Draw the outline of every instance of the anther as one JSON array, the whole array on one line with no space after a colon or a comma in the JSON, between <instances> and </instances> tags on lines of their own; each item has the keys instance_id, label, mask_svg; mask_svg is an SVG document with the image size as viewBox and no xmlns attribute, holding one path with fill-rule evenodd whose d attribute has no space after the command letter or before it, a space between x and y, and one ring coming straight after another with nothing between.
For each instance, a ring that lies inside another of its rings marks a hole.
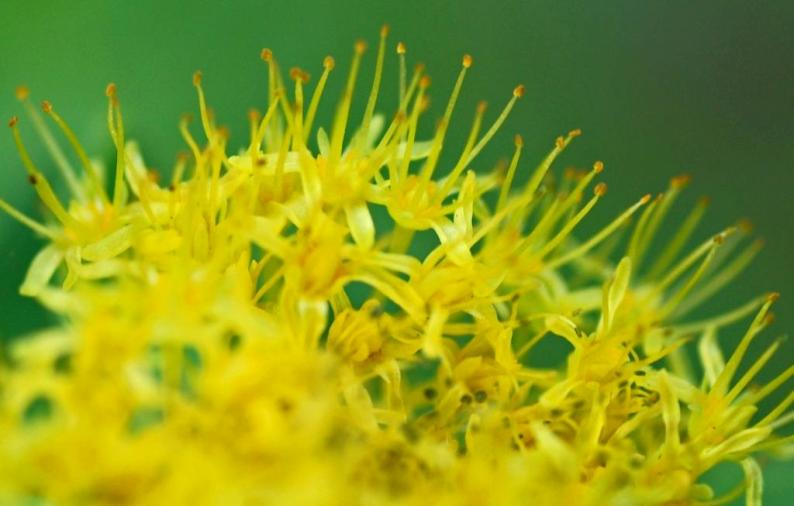
<instances>
[{"instance_id":1,"label":"anther","mask_svg":"<svg viewBox=\"0 0 794 506\"><path fill-rule=\"evenodd\" d=\"M513 91L513 95L518 98L520 98L524 95L525 91L525 86L523 85L519 85L515 87Z\"/></svg>"},{"instance_id":2,"label":"anther","mask_svg":"<svg viewBox=\"0 0 794 506\"><path fill-rule=\"evenodd\" d=\"M516 134L514 137L514 145L519 148L524 146L522 145L524 145L522 136L520 134Z\"/></svg>"},{"instance_id":3,"label":"anther","mask_svg":"<svg viewBox=\"0 0 794 506\"><path fill-rule=\"evenodd\" d=\"M487 107L487 102L485 101L480 101L477 105L476 111L478 114L482 114L486 111Z\"/></svg>"},{"instance_id":4,"label":"anther","mask_svg":"<svg viewBox=\"0 0 794 506\"><path fill-rule=\"evenodd\" d=\"M603 197L607 192L607 187L606 183L602 182L600 182L595 186L594 191L595 195L599 197Z\"/></svg>"},{"instance_id":5,"label":"anther","mask_svg":"<svg viewBox=\"0 0 794 506\"><path fill-rule=\"evenodd\" d=\"M679 189L683 188L688 185L691 180L691 176L687 174L682 174L671 179L670 186L675 189Z\"/></svg>"},{"instance_id":6,"label":"anther","mask_svg":"<svg viewBox=\"0 0 794 506\"><path fill-rule=\"evenodd\" d=\"M332 70L335 66L335 61L333 57L329 55L324 58L323 63L323 67L328 70Z\"/></svg>"},{"instance_id":7,"label":"anther","mask_svg":"<svg viewBox=\"0 0 794 506\"><path fill-rule=\"evenodd\" d=\"M202 79L202 75L201 71L197 71L193 73L192 81L194 86L199 86L201 83Z\"/></svg>"},{"instance_id":8,"label":"anther","mask_svg":"<svg viewBox=\"0 0 794 506\"><path fill-rule=\"evenodd\" d=\"M425 75L420 79L419 86L424 89L428 88L429 87L431 83L431 79L429 76Z\"/></svg>"},{"instance_id":9,"label":"anther","mask_svg":"<svg viewBox=\"0 0 794 506\"><path fill-rule=\"evenodd\" d=\"M8 124L9 127L13 128L18 122L18 117L16 116L12 116L9 121Z\"/></svg>"},{"instance_id":10,"label":"anther","mask_svg":"<svg viewBox=\"0 0 794 506\"><path fill-rule=\"evenodd\" d=\"M117 88L115 84L116 83L109 83L106 87L105 92L106 96L110 98L115 97L117 92Z\"/></svg>"},{"instance_id":11,"label":"anther","mask_svg":"<svg viewBox=\"0 0 794 506\"><path fill-rule=\"evenodd\" d=\"M273 56L273 54L271 50L267 48L263 48L260 53L260 57L263 61L268 62L270 62Z\"/></svg>"},{"instance_id":12,"label":"anther","mask_svg":"<svg viewBox=\"0 0 794 506\"><path fill-rule=\"evenodd\" d=\"M52 105L49 101L45 100L44 100L41 105L42 110L46 113L50 113L53 109Z\"/></svg>"},{"instance_id":13,"label":"anther","mask_svg":"<svg viewBox=\"0 0 794 506\"><path fill-rule=\"evenodd\" d=\"M555 144L558 149L563 149L565 145L564 138L561 136L560 136L555 139Z\"/></svg>"},{"instance_id":14,"label":"anther","mask_svg":"<svg viewBox=\"0 0 794 506\"><path fill-rule=\"evenodd\" d=\"M405 54L406 52L406 47L404 43L402 42L398 42L397 45L396 50L397 54Z\"/></svg>"},{"instance_id":15,"label":"anther","mask_svg":"<svg viewBox=\"0 0 794 506\"><path fill-rule=\"evenodd\" d=\"M747 218L743 218L738 221L737 226L741 232L746 233L744 234L749 234L753 231L754 227L753 223Z\"/></svg>"},{"instance_id":16,"label":"anther","mask_svg":"<svg viewBox=\"0 0 794 506\"><path fill-rule=\"evenodd\" d=\"M772 302L776 302L780 297L780 293L778 292L772 292L767 295L767 301Z\"/></svg>"},{"instance_id":17,"label":"anther","mask_svg":"<svg viewBox=\"0 0 794 506\"><path fill-rule=\"evenodd\" d=\"M356 54L361 55L366 51L367 47L367 43L363 40L360 39L355 43L354 48Z\"/></svg>"},{"instance_id":18,"label":"anther","mask_svg":"<svg viewBox=\"0 0 794 506\"><path fill-rule=\"evenodd\" d=\"M289 72L290 78L296 81L299 80L304 84L308 82L309 77L308 73L297 67L293 67Z\"/></svg>"},{"instance_id":19,"label":"anther","mask_svg":"<svg viewBox=\"0 0 794 506\"><path fill-rule=\"evenodd\" d=\"M573 137L577 137L581 135L582 134L582 130L578 128L577 129L571 130L568 135L573 138Z\"/></svg>"},{"instance_id":20,"label":"anther","mask_svg":"<svg viewBox=\"0 0 794 506\"><path fill-rule=\"evenodd\" d=\"M468 68L470 68L473 62L471 55L467 54L465 54L462 59L462 63L463 67Z\"/></svg>"},{"instance_id":21,"label":"anther","mask_svg":"<svg viewBox=\"0 0 794 506\"><path fill-rule=\"evenodd\" d=\"M23 101L27 99L29 95L29 90L26 86L22 85L18 86L15 91L15 95L18 100Z\"/></svg>"},{"instance_id":22,"label":"anther","mask_svg":"<svg viewBox=\"0 0 794 506\"><path fill-rule=\"evenodd\" d=\"M650 201L652 197L650 193L643 196L640 201L641 204L645 204L649 202Z\"/></svg>"},{"instance_id":23,"label":"anther","mask_svg":"<svg viewBox=\"0 0 794 506\"><path fill-rule=\"evenodd\" d=\"M261 116L261 115L260 111L254 108L248 110L248 119L255 122L258 121Z\"/></svg>"},{"instance_id":24,"label":"anther","mask_svg":"<svg viewBox=\"0 0 794 506\"><path fill-rule=\"evenodd\" d=\"M602 161L596 161L593 166L593 169L596 174L598 174L602 172L604 168L604 165Z\"/></svg>"},{"instance_id":25,"label":"anther","mask_svg":"<svg viewBox=\"0 0 794 506\"><path fill-rule=\"evenodd\" d=\"M387 37L390 31L390 26L387 24L383 24L380 31L380 36L383 37Z\"/></svg>"}]
</instances>

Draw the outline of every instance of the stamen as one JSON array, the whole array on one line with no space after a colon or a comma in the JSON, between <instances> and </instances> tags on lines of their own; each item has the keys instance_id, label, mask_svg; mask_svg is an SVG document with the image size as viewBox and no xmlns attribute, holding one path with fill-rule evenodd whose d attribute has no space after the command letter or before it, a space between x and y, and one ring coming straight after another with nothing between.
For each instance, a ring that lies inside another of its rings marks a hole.
<instances>
[{"instance_id":1,"label":"stamen","mask_svg":"<svg viewBox=\"0 0 794 506\"><path fill-rule=\"evenodd\" d=\"M45 205L65 227L70 227L74 225L74 221L65 209L53 191L45 176L37 169L29 155L22 141L17 124L18 118L13 116L9 123L19 155L28 174L28 180L33 185L42 201Z\"/></svg>"},{"instance_id":2,"label":"stamen","mask_svg":"<svg viewBox=\"0 0 794 506\"><path fill-rule=\"evenodd\" d=\"M768 323L768 313L771 306L779 297L778 293L773 293L768 296L766 301L759 311L745 334L736 349L733 353L715 382L712 391L715 395L724 396L735 373L750 344L753 339Z\"/></svg>"},{"instance_id":3,"label":"stamen","mask_svg":"<svg viewBox=\"0 0 794 506\"><path fill-rule=\"evenodd\" d=\"M702 263L686 283L673 297L669 299L659 311L662 318L669 316L677 307L703 275L715 256L717 250L724 239L724 235L719 235L714 238L713 243Z\"/></svg>"},{"instance_id":4,"label":"stamen","mask_svg":"<svg viewBox=\"0 0 794 506\"><path fill-rule=\"evenodd\" d=\"M201 156L201 151L189 130L188 125L192 118L191 116L186 114L181 117L179 124L179 129L182 136L186 143L189 147L194 157L196 163L197 171L200 164Z\"/></svg>"},{"instance_id":5,"label":"stamen","mask_svg":"<svg viewBox=\"0 0 794 506\"><path fill-rule=\"evenodd\" d=\"M558 155L569 145L573 138L581 135L581 130L576 129L569 132L565 138L559 136L555 142L555 146L539 166L535 170L524 191L529 195L533 195L536 191L551 166Z\"/></svg>"},{"instance_id":6,"label":"stamen","mask_svg":"<svg viewBox=\"0 0 794 506\"><path fill-rule=\"evenodd\" d=\"M277 112L282 95L279 91L270 104L265 114L260 123L255 140L251 148L255 153L259 152L263 140L264 140L267 129L274 116Z\"/></svg>"},{"instance_id":7,"label":"stamen","mask_svg":"<svg viewBox=\"0 0 794 506\"><path fill-rule=\"evenodd\" d=\"M771 358L785 339L778 338L773 343L759 358L755 360L751 366L729 391L725 397L725 403L731 403L744 390L749 383L758 373Z\"/></svg>"},{"instance_id":8,"label":"stamen","mask_svg":"<svg viewBox=\"0 0 794 506\"><path fill-rule=\"evenodd\" d=\"M260 54L261 59L267 63L269 76L268 83L268 109L275 104L280 104L284 112L288 122L292 122L287 110L287 101L279 68L271 50L264 47ZM282 131L281 121L278 118L272 125L269 135L261 137L266 140L268 151L273 151L275 147L280 146Z\"/></svg>"},{"instance_id":9,"label":"stamen","mask_svg":"<svg viewBox=\"0 0 794 506\"><path fill-rule=\"evenodd\" d=\"M253 158L255 154L254 147L256 139L258 128L259 122L261 118L261 112L254 108L250 108L247 115L249 122L249 155L253 165Z\"/></svg>"},{"instance_id":10,"label":"stamen","mask_svg":"<svg viewBox=\"0 0 794 506\"><path fill-rule=\"evenodd\" d=\"M358 41L355 45L354 55L343 97L337 111L332 132L332 137L328 167L330 172L334 170L340 159L344 141L344 137L346 128L358 71L359 69L361 58L366 49L366 44L362 41Z\"/></svg>"},{"instance_id":11,"label":"stamen","mask_svg":"<svg viewBox=\"0 0 794 506\"><path fill-rule=\"evenodd\" d=\"M626 254L632 259L632 263L637 271L639 270L639 264L638 249L640 246L640 241L645 237L644 233L650 219L657 207L664 198L663 194L659 194L643 211L636 225L629 241L629 247Z\"/></svg>"},{"instance_id":12,"label":"stamen","mask_svg":"<svg viewBox=\"0 0 794 506\"><path fill-rule=\"evenodd\" d=\"M200 110L200 115L203 127L208 140L212 143L214 139L214 131L207 108L203 88L201 84L202 80L202 74L200 71L196 71L193 75L193 84L197 91Z\"/></svg>"},{"instance_id":13,"label":"stamen","mask_svg":"<svg viewBox=\"0 0 794 506\"><path fill-rule=\"evenodd\" d=\"M426 106L425 95L425 91L430 84L430 80L428 76L423 76L420 81L419 92L415 100L408 129L405 151L398 170L399 180L405 180L407 177L416 134L419 115L423 111ZM417 189L417 194L421 191Z\"/></svg>"},{"instance_id":14,"label":"stamen","mask_svg":"<svg viewBox=\"0 0 794 506\"><path fill-rule=\"evenodd\" d=\"M763 240L757 240L750 245L727 266L721 270L714 276L700 289L687 299L686 303L682 305L676 313L676 316L681 316L692 310L726 285L742 272L745 268L761 250L763 246Z\"/></svg>"},{"instance_id":15,"label":"stamen","mask_svg":"<svg viewBox=\"0 0 794 506\"><path fill-rule=\"evenodd\" d=\"M652 279L658 277L661 273L667 271L676 257L683 248L700 221L709 203L708 198L702 198L692 210L674 236L662 252L657 260L650 269L647 278Z\"/></svg>"},{"instance_id":16,"label":"stamen","mask_svg":"<svg viewBox=\"0 0 794 506\"><path fill-rule=\"evenodd\" d=\"M56 141L53 136L50 129L46 123L42 118L37 108L33 105L29 99L29 91L27 87L19 86L16 91L16 98L21 101L38 134L43 141L46 148L65 180L70 189L71 193L80 201L85 201L85 193L76 176L76 172Z\"/></svg>"},{"instance_id":17,"label":"stamen","mask_svg":"<svg viewBox=\"0 0 794 506\"><path fill-rule=\"evenodd\" d=\"M399 61L399 99L401 104L405 102L406 98L406 77L407 75L405 58L406 48L405 44L402 42L398 42L396 51L398 55Z\"/></svg>"},{"instance_id":18,"label":"stamen","mask_svg":"<svg viewBox=\"0 0 794 506\"><path fill-rule=\"evenodd\" d=\"M477 106L474 119L472 125L466 144L458 161L446 178L442 189L439 193L439 198L444 199L454 185L460 175L466 167L466 160L468 159L480 130L485 112L488 104L484 101L480 101Z\"/></svg>"},{"instance_id":19,"label":"stamen","mask_svg":"<svg viewBox=\"0 0 794 506\"><path fill-rule=\"evenodd\" d=\"M508 169L505 179L502 184L499 195L496 207L496 212L502 209L507 199L507 197L511 188L523 146L523 140L521 136L517 134L514 138L515 150Z\"/></svg>"},{"instance_id":20,"label":"stamen","mask_svg":"<svg viewBox=\"0 0 794 506\"><path fill-rule=\"evenodd\" d=\"M55 242L59 237L52 230L21 212L2 199L0 199L0 208L10 216L31 229L35 232Z\"/></svg>"},{"instance_id":21,"label":"stamen","mask_svg":"<svg viewBox=\"0 0 794 506\"><path fill-rule=\"evenodd\" d=\"M389 25L383 25L380 34L380 39L377 56L376 65L372 86L367 104L365 110L362 126L360 131L359 148L362 152L369 135L370 125L374 112L380 87L385 51L385 44L389 31Z\"/></svg>"},{"instance_id":22,"label":"stamen","mask_svg":"<svg viewBox=\"0 0 794 506\"><path fill-rule=\"evenodd\" d=\"M735 228L728 228L702 244L674 267L669 272L661 281L654 286L653 294L657 294L662 292L681 276L696 261L703 256L711 252L713 248L735 231Z\"/></svg>"},{"instance_id":23,"label":"stamen","mask_svg":"<svg viewBox=\"0 0 794 506\"><path fill-rule=\"evenodd\" d=\"M504 122L518 99L522 97L525 91L525 87L522 85L518 85L513 91L513 95L508 103L505 107L500 115L483 137L474 147L471 151L464 165L467 166L479 153L487 144L496 133Z\"/></svg>"},{"instance_id":24,"label":"stamen","mask_svg":"<svg viewBox=\"0 0 794 506\"><path fill-rule=\"evenodd\" d=\"M304 135L303 130L303 104L304 100L303 93L303 84L307 83L309 79L308 73L298 68L293 68L290 72L290 76L295 82L294 126L292 148L297 149L299 143L303 144Z\"/></svg>"},{"instance_id":25,"label":"stamen","mask_svg":"<svg viewBox=\"0 0 794 506\"><path fill-rule=\"evenodd\" d=\"M639 241L635 255L636 257L636 265L640 264L645 253L649 247L659 227L665 218L674 201L680 193L682 189L686 187L691 179L690 175L684 174L672 178L669 189L664 195L660 204L656 210L641 241Z\"/></svg>"},{"instance_id":26,"label":"stamen","mask_svg":"<svg viewBox=\"0 0 794 506\"><path fill-rule=\"evenodd\" d=\"M447 105L444 116L442 118L438 129L434 138L429 157L422 171L422 177L424 181L430 180L437 164L441 152L443 148L443 143L452 115L457 100L467 71L472 66L472 57L467 54L462 57L462 66Z\"/></svg>"},{"instance_id":27,"label":"stamen","mask_svg":"<svg viewBox=\"0 0 794 506\"><path fill-rule=\"evenodd\" d=\"M542 258L554 250L573 230L578 224L591 210L600 198L606 194L607 188L606 183L599 183L594 190L594 195L586 205L571 219L567 222L554 238L547 242L538 254L538 258Z\"/></svg>"},{"instance_id":28,"label":"stamen","mask_svg":"<svg viewBox=\"0 0 794 506\"><path fill-rule=\"evenodd\" d=\"M643 205L647 203L651 198L650 194L647 194L600 231L583 244L566 254L551 261L547 265L547 269L554 269L584 254L610 235L613 231L619 227Z\"/></svg>"},{"instance_id":29,"label":"stamen","mask_svg":"<svg viewBox=\"0 0 794 506\"><path fill-rule=\"evenodd\" d=\"M307 112L304 130L304 142L310 134L314 119L329 75L335 65L334 59L330 56L326 56L323 62L324 70L315 89Z\"/></svg>"},{"instance_id":30,"label":"stamen","mask_svg":"<svg viewBox=\"0 0 794 506\"><path fill-rule=\"evenodd\" d=\"M767 425L773 422L783 414L794 402L794 391L791 391L783 401L772 410L769 414L759 421L757 425Z\"/></svg>"},{"instance_id":31,"label":"stamen","mask_svg":"<svg viewBox=\"0 0 794 506\"><path fill-rule=\"evenodd\" d=\"M108 124L110 132L117 150L117 155L113 197L113 205L118 208L123 204L123 200L126 194L124 184L125 162L125 140L123 122L120 105L115 84L111 83L106 87L106 94L108 98Z\"/></svg>"},{"instance_id":32,"label":"stamen","mask_svg":"<svg viewBox=\"0 0 794 506\"><path fill-rule=\"evenodd\" d=\"M104 202L109 202L104 188L94 168L85 151L72 130L68 125L54 110L50 102L45 100L42 104L42 110L49 115L62 131L77 154L89 178L94 186L97 193Z\"/></svg>"}]
</instances>

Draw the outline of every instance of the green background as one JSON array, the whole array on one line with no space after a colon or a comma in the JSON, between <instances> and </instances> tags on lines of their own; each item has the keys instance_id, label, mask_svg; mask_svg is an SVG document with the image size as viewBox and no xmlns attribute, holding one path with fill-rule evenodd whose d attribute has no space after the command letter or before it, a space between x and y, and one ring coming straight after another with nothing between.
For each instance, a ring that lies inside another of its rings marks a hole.
<instances>
[{"instance_id":1,"label":"green background","mask_svg":"<svg viewBox=\"0 0 794 506\"><path fill-rule=\"evenodd\" d=\"M767 340L794 327L794 283L792 194L794 163L794 2L684 1L650 2L625 1L599 2L520 1L280 2L251 1L167 3L153 0L56 2L1 0L0 5L0 115L6 117L23 112L12 94L16 84L28 84L35 100L48 98L72 125L90 153L106 159L113 156L105 124L104 86L111 80L119 85L128 135L140 141L150 166L167 170L183 146L175 126L181 113L196 110L191 72L201 68L210 103L241 145L247 136L245 113L250 106L265 107L265 67L258 57L261 47L271 47L284 67L301 66L317 77L325 54L335 55L338 65L320 112L326 126L356 38L363 37L374 46L381 23L392 25L391 44L405 40L410 63L425 62L433 79L431 116L438 117L464 53L472 53L475 62L464 89L450 141L460 145L477 100L488 99L493 116L518 82L527 85L526 95L502 132L477 162L483 167L512 152L512 133L521 133L525 140L524 160L540 160L557 135L578 127L586 134L574 142L559 165L590 166L594 160L604 159L610 191L585 229L620 211L644 193L664 190L670 177L688 171L695 179L678 209L681 216L700 194L712 196L712 204L700 232L701 239L744 216L752 220L768 245L750 268L709 306L717 309L769 290L781 291L775 326L762 337ZM16 289L38 244L29 232L6 216L0 216L0 337L6 338L47 323L47 317L34 302L19 298ZM26 212L38 212L9 133L0 137L0 195ZM793 466L765 461L767 504L787 504L794 493ZM396 85L395 58L390 50L381 111L392 112ZM792 361L794 343L788 341L763 378L768 379ZM31 130L22 128L34 157L47 170L53 170ZM369 80L374 50L368 52L362 76Z\"/></svg>"}]
</instances>

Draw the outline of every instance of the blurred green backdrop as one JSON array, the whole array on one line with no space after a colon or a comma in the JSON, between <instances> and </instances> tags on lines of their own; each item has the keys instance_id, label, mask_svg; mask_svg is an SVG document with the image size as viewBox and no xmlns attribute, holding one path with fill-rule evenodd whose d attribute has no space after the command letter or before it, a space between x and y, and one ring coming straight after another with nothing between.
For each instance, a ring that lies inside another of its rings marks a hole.
<instances>
[{"instance_id":1,"label":"blurred green backdrop","mask_svg":"<svg viewBox=\"0 0 794 506\"><path fill-rule=\"evenodd\" d=\"M664 190L670 177L685 171L695 177L678 215L701 194L713 199L699 237L703 238L744 216L752 220L768 245L751 267L710 305L734 304L771 289L784 292L776 310L778 321L765 339L794 328L794 220L791 196L794 168L794 2L690 1L645 2L473 1L357 1L275 2L264 1L190 2L79 0L64 2L2 0L0 7L0 111L6 118L22 111L13 94L16 84L28 84L35 99L48 98L71 123L90 152L105 159L113 155L105 124L104 86L112 80L119 86L129 136L139 140L151 166L168 170L182 144L175 125L181 113L196 110L191 73L203 69L209 101L241 145L246 140L246 109L265 104L265 68L258 56L261 47L271 47L284 67L298 65L319 76L323 56L335 55L338 67L320 113L326 124L355 39L363 36L374 46L381 23L392 24L392 42L406 41L410 62L425 62L433 79L434 117L450 89L464 52L473 54L475 62L456 113L459 129L450 133L452 143L464 136L476 101L486 98L494 110L505 102L517 82L528 86L524 100L478 163L483 166L511 153L513 132L525 136L524 161L542 158L557 135L579 126L586 134L574 142L559 165L589 166L596 159L604 160L610 193L586 228L615 214L644 193ZM0 308L0 339L46 324L47 316L34 302L21 299L16 289L38 244L28 231L4 215L0 217ZM0 195L25 211L37 213L34 196L26 181L9 133L0 137ZM787 504L794 493L790 464L766 462L767 504ZM769 379L794 357L794 343L789 340L764 378ZM396 82L393 66L385 75L386 95L379 109L391 113ZM35 160L46 160L42 147L27 129L28 144ZM363 75L369 79L374 50L369 52Z\"/></svg>"}]
</instances>

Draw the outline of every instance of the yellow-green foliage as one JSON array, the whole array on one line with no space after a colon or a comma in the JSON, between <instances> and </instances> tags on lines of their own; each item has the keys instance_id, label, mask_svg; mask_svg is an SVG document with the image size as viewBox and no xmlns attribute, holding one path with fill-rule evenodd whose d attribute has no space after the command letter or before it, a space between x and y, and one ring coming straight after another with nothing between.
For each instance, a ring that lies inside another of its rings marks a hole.
<instances>
[{"instance_id":1,"label":"yellow-green foliage","mask_svg":"<svg viewBox=\"0 0 794 506\"><path fill-rule=\"evenodd\" d=\"M472 61L467 55L434 137L418 141L416 127L426 110L429 82L420 66L406 77L405 46L399 43L400 99L389 120L376 113L387 32L383 30L372 84L361 122L348 117L364 46L357 43L347 83L331 129L314 128L317 106L335 62L329 57L311 96L306 91L307 73L293 68L289 92L271 51L261 53L269 68L269 106L264 114L250 113L250 146L229 156L226 131L215 123L196 73L203 138L193 138L186 119L179 125L191 153L179 159L170 182L161 180L146 166L136 144L126 139L116 87L108 86L108 126L118 154L112 177L88 157L51 103L35 110L22 88L18 95L71 190L69 200L61 200L25 150L16 117L10 124L30 180L51 215L45 222L34 221L0 200L1 207L47 240L20 289L59 315L59 325L15 342L0 368L0 501L4 504L345 504L543 504L580 505L717 504L701 475L722 461L740 462L746 477L728 497L746 493L748 504L760 504L761 476L755 453L790 448L791 440L774 432L792 420L791 393L770 412L757 413L757 403L788 383L793 367L762 387L751 382L779 345L757 337L764 355L749 367L741 359L767 323L775 294L755 297L704 321L690 321L685 315L735 276L759 249L755 242L730 255L748 234L742 227L729 227L688 252L689 239L706 205L700 203L664 244L654 238L687 179L679 176L659 198L644 197L590 238L574 239L571 232L606 192L604 182L588 189L604 166L555 178L549 168L578 131L557 139L550 154L532 171L524 166L520 136L510 163L497 170L475 172L479 155L525 90L519 87L491 125L480 105L460 155L441 157L458 94ZM557 368L530 367L540 341L566 342L567 360ZM750 325L738 348L725 360L717 338L721 328L743 319ZM54 124L76 151L80 172L61 155L48 125ZM702 365L690 364L685 348L697 348ZM425 252L414 235L435 238Z\"/></svg>"}]
</instances>

